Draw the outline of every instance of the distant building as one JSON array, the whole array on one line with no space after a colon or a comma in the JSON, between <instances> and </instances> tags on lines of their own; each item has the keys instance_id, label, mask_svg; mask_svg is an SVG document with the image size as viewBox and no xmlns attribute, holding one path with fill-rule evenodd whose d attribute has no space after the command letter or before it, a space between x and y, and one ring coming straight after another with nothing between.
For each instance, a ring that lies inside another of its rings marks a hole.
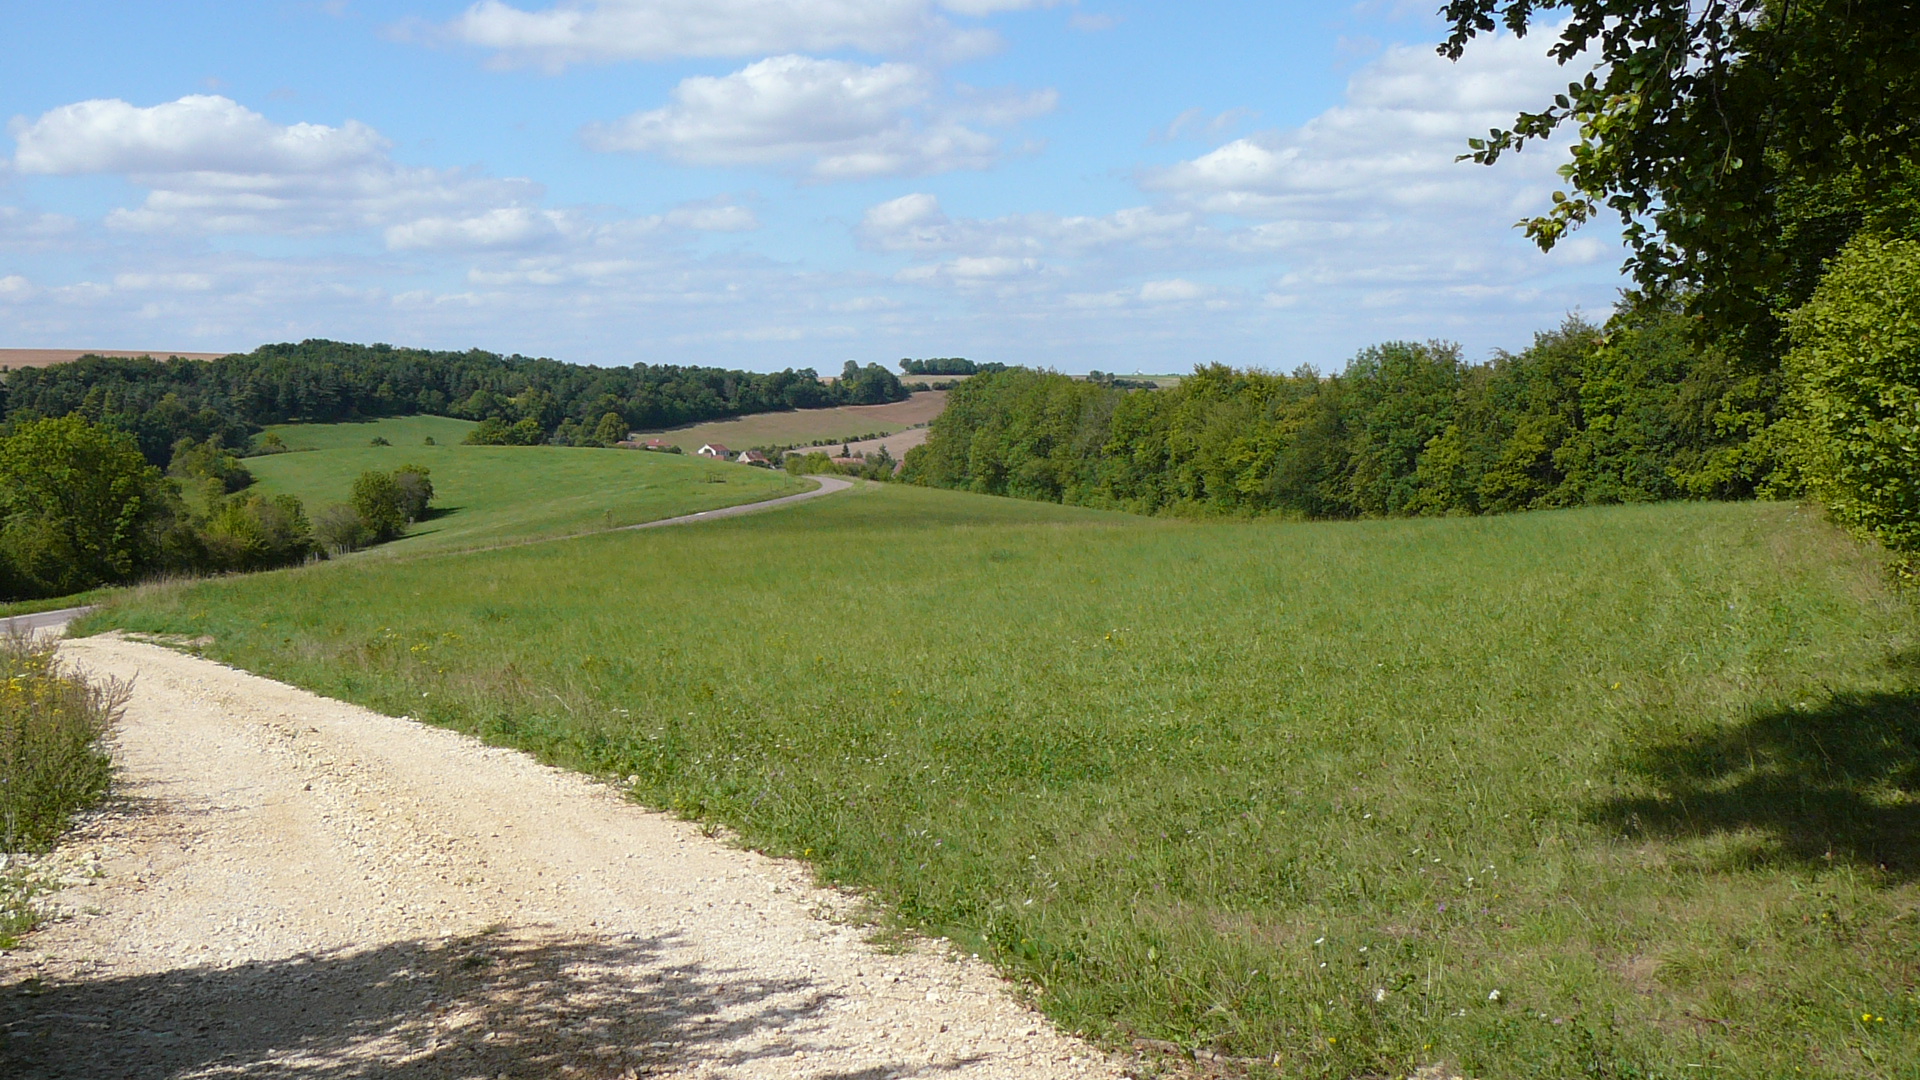
<instances>
[{"instance_id":1,"label":"distant building","mask_svg":"<svg viewBox=\"0 0 1920 1080\"><path fill-rule=\"evenodd\" d=\"M732 451L724 445L715 443L703 444L696 453L701 456L722 460L729 460L734 456Z\"/></svg>"},{"instance_id":2,"label":"distant building","mask_svg":"<svg viewBox=\"0 0 1920 1080\"><path fill-rule=\"evenodd\" d=\"M644 449L651 451L662 452L669 452L675 449L675 445L669 441L659 438L653 438L647 440L644 445Z\"/></svg>"},{"instance_id":3,"label":"distant building","mask_svg":"<svg viewBox=\"0 0 1920 1080\"><path fill-rule=\"evenodd\" d=\"M740 453L736 459L739 463L763 467L773 467L771 462L762 452L755 450L750 450Z\"/></svg>"}]
</instances>

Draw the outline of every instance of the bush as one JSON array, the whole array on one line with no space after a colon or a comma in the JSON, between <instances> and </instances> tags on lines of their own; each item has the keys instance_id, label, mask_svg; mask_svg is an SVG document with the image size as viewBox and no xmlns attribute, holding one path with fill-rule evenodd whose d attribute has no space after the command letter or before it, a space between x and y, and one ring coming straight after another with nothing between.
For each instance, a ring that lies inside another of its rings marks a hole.
<instances>
[{"instance_id":1,"label":"bush","mask_svg":"<svg viewBox=\"0 0 1920 1080\"><path fill-rule=\"evenodd\" d=\"M175 444L168 475L178 480L217 481L223 494L237 492L250 486L254 481L253 475L241 462L238 456L222 447L220 438L217 434L203 442L189 437L183 438Z\"/></svg>"},{"instance_id":2,"label":"bush","mask_svg":"<svg viewBox=\"0 0 1920 1080\"><path fill-rule=\"evenodd\" d=\"M116 718L125 697L125 688L112 684L95 686L60 670L51 647L16 638L0 640L0 850L11 852L44 849L66 828L72 814L97 800L108 789L112 762L99 743Z\"/></svg>"},{"instance_id":3,"label":"bush","mask_svg":"<svg viewBox=\"0 0 1920 1080\"><path fill-rule=\"evenodd\" d=\"M298 563L313 551L313 532L298 498L288 495L268 497L254 495L227 499L211 513L203 529L204 565L207 569L231 571L261 570Z\"/></svg>"},{"instance_id":4,"label":"bush","mask_svg":"<svg viewBox=\"0 0 1920 1080\"><path fill-rule=\"evenodd\" d=\"M422 520L426 515L435 493L430 477L430 470L424 466L404 465L392 474L396 498L403 517L410 523Z\"/></svg>"},{"instance_id":5,"label":"bush","mask_svg":"<svg viewBox=\"0 0 1920 1080\"><path fill-rule=\"evenodd\" d=\"M313 537L316 544L330 554L342 554L359 550L373 543L373 535L353 506L346 504L334 504L321 511L313 521Z\"/></svg>"},{"instance_id":6,"label":"bush","mask_svg":"<svg viewBox=\"0 0 1920 1080\"><path fill-rule=\"evenodd\" d=\"M1822 501L1837 521L1897 552L1920 552L1920 241L1867 236L1855 239L1832 264L1810 300L1790 317L1793 346L1786 363L1792 417L1788 422L1790 451L1809 491Z\"/></svg>"}]
</instances>

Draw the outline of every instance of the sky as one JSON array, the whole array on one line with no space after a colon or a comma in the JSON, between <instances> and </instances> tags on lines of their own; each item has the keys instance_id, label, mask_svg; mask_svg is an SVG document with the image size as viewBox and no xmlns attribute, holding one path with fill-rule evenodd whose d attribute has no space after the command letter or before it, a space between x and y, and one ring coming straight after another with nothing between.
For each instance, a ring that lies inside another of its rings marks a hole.
<instances>
[{"instance_id":1,"label":"sky","mask_svg":"<svg viewBox=\"0 0 1920 1080\"><path fill-rule=\"evenodd\" d=\"M315 337L546 356L588 364L706 364L764 370L949 355L1071 371L1178 373L1212 361L1271 370L1337 370L1360 349L1386 340L1455 340L1473 360L1520 347L1573 312L1604 319L1622 286L1618 233L1594 226L1543 255L1512 225L1548 205L1565 149L1539 146L1490 168L1456 160L1468 139L1542 104L1576 75L1545 57L1551 33L1481 39L1458 64L1437 57L1439 0L1183 0L279 0L32 4L10 0L0 45L0 347L232 350Z\"/></svg>"}]
</instances>

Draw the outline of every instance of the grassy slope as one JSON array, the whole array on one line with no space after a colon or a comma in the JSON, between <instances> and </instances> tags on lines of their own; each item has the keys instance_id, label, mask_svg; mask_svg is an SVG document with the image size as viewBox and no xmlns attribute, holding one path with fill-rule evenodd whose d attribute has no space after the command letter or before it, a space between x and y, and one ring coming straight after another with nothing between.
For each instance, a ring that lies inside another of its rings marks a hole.
<instances>
[{"instance_id":1,"label":"grassy slope","mask_svg":"<svg viewBox=\"0 0 1920 1080\"><path fill-rule=\"evenodd\" d=\"M322 425L277 428L290 445L329 445L341 447L247 459L261 493L299 495L311 513L347 498L354 478L370 469L391 470L410 463L428 467L435 485L437 515L415 526L411 536L367 553L376 557L473 547L530 538L568 535L770 498L807 489L810 485L775 472L689 457L619 450L543 447L471 447L456 445L468 424L434 418L409 418L372 424ZM394 446L370 447L372 434L384 431ZM430 431L440 445L420 445Z\"/></svg>"},{"instance_id":2,"label":"grassy slope","mask_svg":"<svg viewBox=\"0 0 1920 1080\"><path fill-rule=\"evenodd\" d=\"M908 401L876 406L853 406L760 414L646 434L665 439L691 453L705 442L717 442L738 452L755 446L805 444L825 439L847 442L872 433L892 434L931 420L944 406L944 391L915 394Z\"/></svg>"},{"instance_id":3,"label":"grassy slope","mask_svg":"<svg viewBox=\"0 0 1920 1080\"><path fill-rule=\"evenodd\" d=\"M266 431L280 436L288 447L295 450L330 450L368 447L374 437L384 437L398 449L422 445L425 438L432 437L438 444L457 445L477 424L470 421L427 415L416 415L350 423L324 424L288 424L268 427Z\"/></svg>"},{"instance_id":4,"label":"grassy slope","mask_svg":"<svg viewBox=\"0 0 1920 1080\"><path fill-rule=\"evenodd\" d=\"M1033 983L1041 1005L1068 1028L1189 1041L1246 1057L1277 1055L1286 1076L1396 1075L1445 1060L1478 1077L1683 1076L1915 1076L1920 1067L1919 627L1911 606L1884 593L1871 560L1806 513L1781 505L1684 505L1342 526L1149 521L951 493L884 487L741 521L445 559L334 565L143 592L95 623L215 637L217 657L328 693L482 734L600 774L635 775L640 799L736 825L753 845L814 859L827 877L870 889L904 920L945 933Z\"/></svg>"}]
</instances>

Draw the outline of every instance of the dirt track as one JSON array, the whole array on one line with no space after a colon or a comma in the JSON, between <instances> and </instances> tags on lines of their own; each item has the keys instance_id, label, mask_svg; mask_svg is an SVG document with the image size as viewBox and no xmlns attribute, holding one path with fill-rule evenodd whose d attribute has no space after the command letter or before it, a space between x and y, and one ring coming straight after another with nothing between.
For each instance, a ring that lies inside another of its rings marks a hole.
<instances>
[{"instance_id":1,"label":"dirt track","mask_svg":"<svg viewBox=\"0 0 1920 1080\"><path fill-rule=\"evenodd\" d=\"M117 805L79 830L69 847L100 856L101 878L61 897L82 915L33 934L26 949L0 957L0 1074L14 1080L48 1077L802 1077L861 1080L914 1076L978 1078L1115 1076L1116 1066L1014 1002L985 966L931 945L891 957L864 943L864 931L823 916L847 903L811 887L803 868L731 849L686 824L638 808L607 787L406 719L389 718L154 646L107 637L66 643L64 655L90 672L136 681L116 751L123 770Z\"/></svg>"}]
</instances>

